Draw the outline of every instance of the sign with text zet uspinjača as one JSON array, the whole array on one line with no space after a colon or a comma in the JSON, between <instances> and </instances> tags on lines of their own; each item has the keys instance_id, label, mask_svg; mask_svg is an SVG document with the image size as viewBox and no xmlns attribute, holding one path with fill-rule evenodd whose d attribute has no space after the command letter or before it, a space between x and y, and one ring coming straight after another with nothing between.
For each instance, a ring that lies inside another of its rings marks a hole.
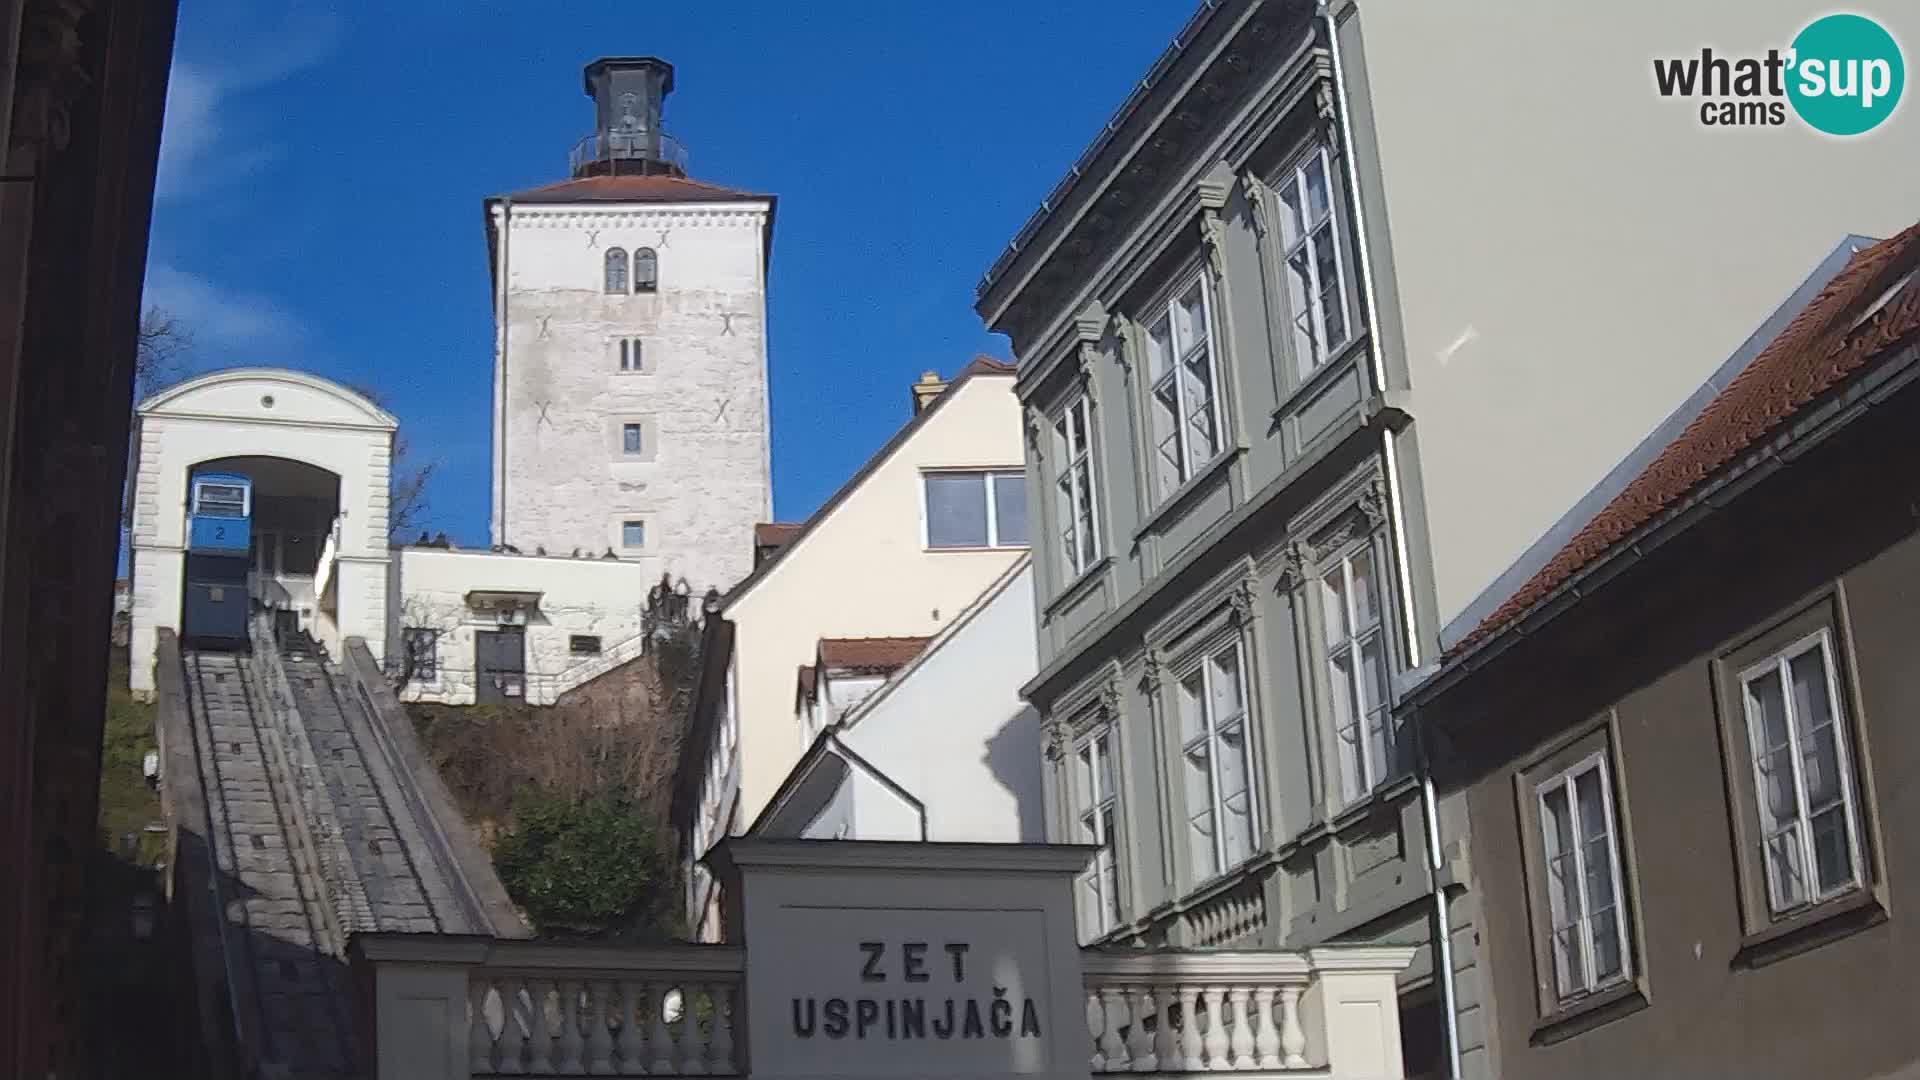
<instances>
[{"instance_id":1,"label":"sign with text zet uspinja\u010da","mask_svg":"<svg viewBox=\"0 0 1920 1080\"><path fill-rule=\"evenodd\" d=\"M1085 1077L1089 1044L1080 969L1071 913L1071 875L1084 860L1079 848L1001 845L887 844L752 840L732 842L728 855L741 878L736 897L747 956L745 993L753 1075L789 1078L958 1076Z\"/></svg>"}]
</instances>

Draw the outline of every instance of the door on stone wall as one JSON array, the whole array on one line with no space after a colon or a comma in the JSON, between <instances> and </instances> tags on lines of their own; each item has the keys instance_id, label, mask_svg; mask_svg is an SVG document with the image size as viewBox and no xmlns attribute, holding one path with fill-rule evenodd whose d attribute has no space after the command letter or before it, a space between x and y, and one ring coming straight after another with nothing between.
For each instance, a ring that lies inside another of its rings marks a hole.
<instances>
[{"instance_id":1,"label":"door on stone wall","mask_svg":"<svg viewBox=\"0 0 1920 1080\"><path fill-rule=\"evenodd\" d=\"M475 640L476 702L482 704L523 700L525 690L525 632L523 628L504 628L497 630L476 632Z\"/></svg>"}]
</instances>

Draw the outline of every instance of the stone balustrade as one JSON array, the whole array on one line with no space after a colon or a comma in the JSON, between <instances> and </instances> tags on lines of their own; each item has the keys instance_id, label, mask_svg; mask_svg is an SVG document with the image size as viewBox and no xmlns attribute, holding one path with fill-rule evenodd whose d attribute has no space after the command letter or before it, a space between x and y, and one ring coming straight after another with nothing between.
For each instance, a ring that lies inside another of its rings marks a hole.
<instances>
[{"instance_id":1,"label":"stone balustrade","mask_svg":"<svg viewBox=\"0 0 1920 1080\"><path fill-rule=\"evenodd\" d=\"M1335 1077L1398 1075L1399 1039L1393 977L1410 962L1413 950L1399 947L1342 947L1293 952L1217 951L1085 951L1081 959L1086 983L1091 1073L1256 1072L1329 1069ZM1364 1017L1343 1007L1362 1004Z\"/></svg>"},{"instance_id":2,"label":"stone balustrade","mask_svg":"<svg viewBox=\"0 0 1920 1080\"><path fill-rule=\"evenodd\" d=\"M376 1078L423 1080L522 1075L687 1076L751 1075L744 1017L746 951L721 945L632 948L418 935L364 935L353 949L374 993ZM1387 1080L1401 1076L1394 976L1410 961L1413 949L1396 947L1331 947L1300 952L1084 951L1081 955L1088 1028L1087 1075L1216 1072L1280 1074L1296 1071L1340 1080Z\"/></svg>"}]
</instances>

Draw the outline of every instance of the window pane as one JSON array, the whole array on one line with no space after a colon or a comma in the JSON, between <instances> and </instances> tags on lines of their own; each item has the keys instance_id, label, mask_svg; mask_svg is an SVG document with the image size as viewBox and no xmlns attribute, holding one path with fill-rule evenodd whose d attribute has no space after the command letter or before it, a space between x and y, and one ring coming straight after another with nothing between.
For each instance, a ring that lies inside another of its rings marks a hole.
<instances>
[{"instance_id":1,"label":"window pane","mask_svg":"<svg viewBox=\"0 0 1920 1080\"><path fill-rule=\"evenodd\" d=\"M1561 997L1569 996L1584 989L1587 985L1577 927L1571 926L1554 932L1552 946L1557 989Z\"/></svg>"},{"instance_id":2,"label":"window pane","mask_svg":"<svg viewBox=\"0 0 1920 1080\"><path fill-rule=\"evenodd\" d=\"M1179 711L1183 743L1190 742L1206 734L1206 724L1203 714L1204 686L1201 672L1195 671L1180 682L1178 687Z\"/></svg>"},{"instance_id":3,"label":"window pane","mask_svg":"<svg viewBox=\"0 0 1920 1080\"><path fill-rule=\"evenodd\" d=\"M1320 154L1315 154L1307 163L1303 171L1307 200L1307 214L1309 223L1316 223L1328 214L1329 206L1328 191L1323 159Z\"/></svg>"},{"instance_id":4,"label":"window pane","mask_svg":"<svg viewBox=\"0 0 1920 1080\"><path fill-rule=\"evenodd\" d=\"M1084 829L1083 842L1097 842L1097 837L1093 831L1093 808L1098 802L1097 788L1094 776L1094 751L1090 744L1080 748L1077 755L1077 766L1074 772L1074 800L1076 808L1080 811Z\"/></svg>"},{"instance_id":5,"label":"window pane","mask_svg":"<svg viewBox=\"0 0 1920 1080\"><path fill-rule=\"evenodd\" d=\"M644 523L639 521L627 521L622 524L622 542L624 547L635 548L642 547L644 543Z\"/></svg>"},{"instance_id":6,"label":"window pane","mask_svg":"<svg viewBox=\"0 0 1920 1080\"><path fill-rule=\"evenodd\" d=\"M1826 668L1821 650L1817 645L1789 661L1789 668L1793 691L1793 717L1799 738L1809 812L1816 813L1842 799L1836 731L1828 689Z\"/></svg>"},{"instance_id":7,"label":"window pane","mask_svg":"<svg viewBox=\"0 0 1920 1080\"><path fill-rule=\"evenodd\" d=\"M627 291L628 271L627 255L623 249L614 248L608 250L604 258L605 279L604 284L605 292L613 294L623 294Z\"/></svg>"},{"instance_id":8,"label":"window pane","mask_svg":"<svg viewBox=\"0 0 1920 1080\"><path fill-rule=\"evenodd\" d=\"M1091 744L1097 759L1097 768L1093 774L1097 786L1093 789L1096 800L1105 801L1113 798L1116 790L1114 780L1112 756L1108 739L1103 735ZM1111 836L1110 826L1109 831L1103 834L1103 838Z\"/></svg>"},{"instance_id":9,"label":"window pane","mask_svg":"<svg viewBox=\"0 0 1920 1080\"><path fill-rule=\"evenodd\" d=\"M1601 787L1602 774L1597 765L1577 775L1574 779L1580 826L1580 835L1585 841L1603 837L1611 831L1606 818L1604 794Z\"/></svg>"},{"instance_id":10,"label":"window pane","mask_svg":"<svg viewBox=\"0 0 1920 1080\"><path fill-rule=\"evenodd\" d=\"M1336 566L1322 577L1322 609L1325 640L1329 646L1337 645L1347 640L1351 632L1348 623L1345 578L1341 567Z\"/></svg>"},{"instance_id":11,"label":"window pane","mask_svg":"<svg viewBox=\"0 0 1920 1080\"><path fill-rule=\"evenodd\" d=\"M1098 541L1093 510L1092 480L1089 465L1083 461L1076 469L1075 484L1079 498L1075 529L1079 540L1081 556L1080 564L1082 568L1091 565L1098 553Z\"/></svg>"},{"instance_id":12,"label":"window pane","mask_svg":"<svg viewBox=\"0 0 1920 1080\"><path fill-rule=\"evenodd\" d=\"M1375 634L1361 645L1361 677L1357 682L1357 706L1365 720L1367 744L1366 779L1369 786L1376 785L1392 772L1392 742L1389 727L1390 718L1384 703L1384 660L1381 638Z\"/></svg>"},{"instance_id":13,"label":"window pane","mask_svg":"<svg viewBox=\"0 0 1920 1080\"><path fill-rule=\"evenodd\" d=\"M1370 788L1363 758L1359 717L1354 701L1354 674L1352 670L1353 655L1350 650L1331 655L1329 662L1329 698L1332 705L1332 717L1339 746L1343 795L1348 801L1357 798Z\"/></svg>"},{"instance_id":14,"label":"window pane","mask_svg":"<svg viewBox=\"0 0 1920 1080\"><path fill-rule=\"evenodd\" d=\"M1216 725L1222 724L1240 716L1244 708L1240 670L1239 649L1235 647L1223 651L1210 658L1211 676L1209 682L1212 712Z\"/></svg>"},{"instance_id":15,"label":"window pane","mask_svg":"<svg viewBox=\"0 0 1920 1080\"><path fill-rule=\"evenodd\" d=\"M1294 316L1294 348L1302 375L1309 373L1319 364L1322 353L1314 327L1311 305L1318 292L1312 281L1308 251L1303 248L1288 257L1286 278L1288 309Z\"/></svg>"},{"instance_id":16,"label":"window pane","mask_svg":"<svg viewBox=\"0 0 1920 1080\"><path fill-rule=\"evenodd\" d=\"M928 474L925 478L929 546L935 548L986 546L988 541L985 478L983 474Z\"/></svg>"},{"instance_id":17,"label":"window pane","mask_svg":"<svg viewBox=\"0 0 1920 1080\"><path fill-rule=\"evenodd\" d=\"M1163 318L1149 330L1149 378L1157 382L1173 368L1174 346L1170 319Z\"/></svg>"},{"instance_id":18,"label":"window pane","mask_svg":"<svg viewBox=\"0 0 1920 1080\"><path fill-rule=\"evenodd\" d=\"M1228 863L1235 864L1251 856L1253 849L1253 828L1252 801L1248 780L1248 755L1244 724L1236 724L1220 731L1218 768L1220 780L1220 799L1223 816L1223 845Z\"/></svg>"},{"instance_id":19,"label":"window pane","mask_svg":"<svg viewBox=\"0 0 1920 1080\"><path fill-rule=\"evenodd\" d=\"M995 542L1001 545L1024 545L1028 542L1025 476L1020 473L1002 473L993 475L994 507L997 534Z\"/></svg>"},{"instance_id":20,"label":"window pane","mask_svg":"<svg viewBox=\"0 0 1920 1080\"><path fill-rule=\"evenodd\" d=\"M1279 192L1282 205L1282 242L1290 248L1306 233L1306 220L1303 215L1302 199L1298 176L1289 176L1281 186Z\"/></svg>"},{"instance_id":21,"label":"window pane","mask_svg":"<svg viewBox=\"0 0 1920 1080\"><path fill-rule=\"evenodd\" d=\"M1207 323L1202 291L1203 281L1197 281L1177 300L1176 311L1178 332L1177 343L1181 352L1186 353L1202 347L1207 343Z\"/></svg>"},{"instance_id":22,"label":"window pane","mask_svg":"<svg viewBox=\"0 0 1920 1080\"><path fill-rule=\"evenodd\" d=\"M1359 632L1377 623L1380 619L1379 584L1375 571L1372 547L1364 547L1350 557L1354 599L1354 632Z\"/></svg>"},{"instance_id":23,"label":"window pane","mask_svg":"<svg viewBox=\"0 0 1920 1080\"><path fill-rule=\"evenodd\" d=\"M641 426L637 424L625 424L623 428L623 451L628 454L637 454L641 452Z\"/></svg>"},{"instance_id":24,"label":"window pane","mask_svg":"<svg viewBox=\"0 0 1920 1080\"><path fill-rule=\"evenodd\" d=\"M1769 836L1764 842L1764 857L1767 868L1770 900L1776 910L1785 910L1804 902L1807 897L1804 874L1801 862L1801 847L1796 829L1786 829Z\"/></svg>"},{"instance_id":25,"label":"window pane","mask_svg":"<svg viewBox=\"0 0 1920 1080\"><path fill-rule=\"evenodd\" d=\"M1312 244L1316 263L1317 285L1320 291L1318 301L1320 305L1326 343L1330 346L1344 341L1347 335L1343 296L1340 290L1340 279L1337 264L1338 251L1331 224L1323 225L1315 235Z\"/></svg>"},{"instance_id":26,"label":"window pane","mask_svg":"<svg viewBox=\"0 0 1920 1080\"><path fill-rule=\"evenodd\" d=\"M1815 867L1819 892L1824 896L1854 883L1852 847L1848 834L1844 806L1836 805L1822 812L1815 812L1811 819Z\"/></svg>"},{"instance_id":27,"label":"window pane","mask_svg":"<svg viewBox=\"0 0 1920 1080\"><path fill-rule=\"evenodd\" d=\"M1793 766L1780 679L1777 669L1749 681L1746 686L1751 748L1754 755L1759 808L1763 832L1770 834L1786 823L1798 818L1797 799L1794 788Z\"/></svg>"},{"instance_id":28,"label":"window pane","mask_svg":"<svg viewBox=\"0 0 1920 1080\"><path fill-rule=\"evenodd\" d=\"M1594 980L1596 984L1620 976L1624 971L1619 921L1621 913L1616 909L1610 908L1595 914L1590 928L1593 940Z\"/></svg>"}]
</instances>

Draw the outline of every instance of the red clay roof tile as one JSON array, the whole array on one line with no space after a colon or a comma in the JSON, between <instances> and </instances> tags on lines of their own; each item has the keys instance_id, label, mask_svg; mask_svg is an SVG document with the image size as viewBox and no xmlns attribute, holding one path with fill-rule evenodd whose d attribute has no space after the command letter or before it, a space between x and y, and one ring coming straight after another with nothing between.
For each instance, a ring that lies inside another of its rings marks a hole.
<instances>
[{"instance_id":1,"label":"red clay roof tile","mask_svg":"<svg viewBox=\"0 0 1920 1080\"><path fill-rule=\"evenodd\" d=\"M1658 457L1590 520L1548 563L1445 654L1443 661L1460 656L1519 620L1583 570L1690 493L1723 466L1785 424L1806 404L1828 391L1886 347L1920 329L1920 283L1909 284L1902 294L1879 311L1864 332L1851 335L1848 316L1875 300L1874 290L1887 289L1894 277L1920 263L1920 223L1855 255L1838 275L1705 408Z\"/></svg>"},{"instance_id":2,"label":"red clay roof tile","mask_svg":"<svg viewBox=\"0 0 1920 1080\"><path fill-rule=\"evenodd\" d=\"M926 637L880 637L876 638L822 638L819 643L819 661L822 668L831 670L861 672L891 672L904 666L920 654L931 639Z\"/></svg>"}]
</instances>

